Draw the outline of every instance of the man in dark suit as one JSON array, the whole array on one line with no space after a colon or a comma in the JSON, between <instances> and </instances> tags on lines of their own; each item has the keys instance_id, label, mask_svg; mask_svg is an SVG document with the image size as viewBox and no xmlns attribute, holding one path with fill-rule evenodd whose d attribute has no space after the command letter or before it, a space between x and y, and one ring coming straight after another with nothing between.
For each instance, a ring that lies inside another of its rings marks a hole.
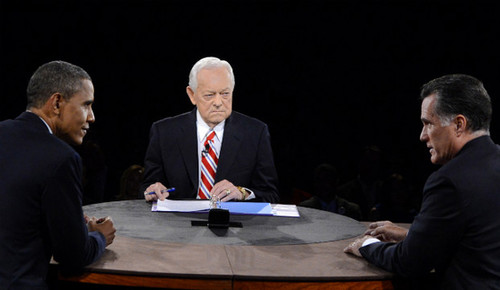
<instances>
[{"instance_id":1,"label":"man in dark suit","mask_svg":"<svg viewBox=\"0 0 500 290\"><path fill-rule=\"evenodd\" d=\"M218 198L223 201L236 200L250 200L272 202L278 202L277 175L274 164L269 132L265 123L232 110L232 96L234 88L234 77L232 69L228 62L212 57L208 57L200 60L194 65L190 73L187 93L192 103L196 108L190 112L155 122L151 127L150 140L144 163L145 167L144 179L141 188L146 200L152 200L169 198L173 199ZM167 191L167 187L175 187L175 191Z\"/></svg>"},{"instance_id":2,"label":"man in dark suit","mask_svg":"<svg viewBox=\"0 0 500 290\"><path fill-rule=\"evenodd\" d=\"M437 287L444 289L500 289L500 147L494 143L489 136L489 129L492 111L490 98L480 81L467 75L447 75L425 84L421 92L422 102L421 119L424 125L419 139L429 147L432 163L443 165L440 169L431 175L425 184L421 209L409 230L397 226L388 221L371 224L364 237L350 244L344 251L366 258L370 262L385 269L407 277L417 277L421 282L432 272Z\"/></svg>"},{"instance_id":3,"label":"man in dark suit","mask_svg":"<svg viewBox=\"0 0 500 290\"><path fill-rule=\"evenodd\" d=\"M27 90L28 101L27 110L15 119L0 122L0 184L0 268L0 289L45 289L49 262L52 256L61 265L61 269L71 271L78 270L98 259L103 253L106 246L113 242L115 230L111 219L84 218L81 205L82 193L82 166L80 157L68 143L77 145L81 144L90 124L94 122L94 115L91 107L94 99L94 90L90 77L83 69L65 62L55 61L41 66L31 78Z\"/></svg>"}]
</instances>

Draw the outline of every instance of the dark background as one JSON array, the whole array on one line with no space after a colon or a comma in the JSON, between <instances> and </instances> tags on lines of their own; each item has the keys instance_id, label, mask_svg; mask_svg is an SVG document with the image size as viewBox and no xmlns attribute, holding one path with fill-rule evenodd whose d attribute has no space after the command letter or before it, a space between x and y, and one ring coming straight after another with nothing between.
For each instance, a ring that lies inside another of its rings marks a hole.
<instances>
[{"instance_id":1,"label":"dark background","mask_svg":"<svg viewBox=\"0 0 500 290\"><path fill-rule=\"evenodd\" d=\"M422 84L443 74L456 73L470 74L482 80L493 99L494 113L491 135L498 142L499 55L500 10L495 1L343 1L146 1L0 1L0 120L14 118L25 109L25 91L29 78L39 65L52 60L64 60L83 67L94 81L96 122L87 138L101 146L107 170L106 200L118 194L120 175L131 164L142 164L152 121L191 110L192 106L185 92L190 68L199 58L215 55L232 63L236 79L233 109L262 120L269 125L276 164L280 178L282 199L287 202L293 188L309 190L312 171L319 163L330 162L338 168L342 183L356 176L358 151L366 145L374 144L383 149L386 173L397 171L409 178L418 189L435 167L430 164L428 151L418 138L421 131L419 91Z\"/></svg>"}]
</instances>

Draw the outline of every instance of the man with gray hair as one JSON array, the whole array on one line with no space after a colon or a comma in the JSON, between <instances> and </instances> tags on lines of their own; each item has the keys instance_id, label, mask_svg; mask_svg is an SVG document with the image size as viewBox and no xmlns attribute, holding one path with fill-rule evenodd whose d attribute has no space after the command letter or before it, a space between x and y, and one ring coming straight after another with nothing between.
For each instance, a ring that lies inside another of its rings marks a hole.
<instances>
[{"instance_id":1,"label":"man with gray hair","mask_svg":"<svg viewBox=\"0 0 500 290\"><path fill-rule=\"evenodd\" d=\"M423 86L422 93L421 121L424 125L419 139L426 144L431 156L431 163L443 165L427 179L424 189L421 210L408 230L387 221L371 223L364 236L350 244L344 251L366 258L370 262L387 270L411 279L414 289L419 289L418 283L432 277L436 287L440 289L500 289L500 147L493 142L489 135L490 124L492 112L490 97L480 81L468 75L447 75L431 81Z\"/></svg>"},{"instance_id":2,"label":"man with gray hair","mask_svg":"<svg viewBox=\"0 0 500 290\"><path fill-rule=\"evenodd\" d=\"M90 126L95 120L92 105L94 98L94 88L90 77L82 68L63 61L53 61L40 66L30 79L27 91L27 111L19 115L16 119L0 122L0 191L0 275L0 289L45 289L49 262L52 256L61 265L61 269L68 271L78 271L85 266L95 261L103 254L105 247L113 242L116 230L111 219L107 218L100 219L84 217L82 210L82 169L81 158L69 144L80 145Z\"/></svg>"},{"instance_id":3,"label":"man with gray hair","mask_svg":"<svg viewBox=\"0 0 500 290\"><path fill-rule=\"evenodd\" d=\"M173 117L166 118L156 122L151 126L150 141L146 154L144 163L145 171L141 191L147 201L159 199L203 199L218 198L222 201L237 200L248 200L272 202L278 202L277 175L274 164L268 128L265 123L232 110L232 102L235 80L232 68L228 62L214 57L207 57L198 61L191 70L186 91L192 104L196 106L192 111Z\"/></svg>"}]
</instances>

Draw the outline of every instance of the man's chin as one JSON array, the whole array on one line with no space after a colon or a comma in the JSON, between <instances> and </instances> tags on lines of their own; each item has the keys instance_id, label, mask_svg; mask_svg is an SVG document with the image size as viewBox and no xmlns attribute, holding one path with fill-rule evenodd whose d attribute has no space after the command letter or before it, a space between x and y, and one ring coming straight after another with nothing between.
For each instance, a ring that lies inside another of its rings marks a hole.
<instances>
[{"instance_id":1,"label":"man's chin","mask_svg":"<svg viewBox=\"0 0 500 290\"><path fill-rule=\"evenodd\" d=\"M224 116L218 116L214 118L212 118L209 120L210 124L214 125L215 126L222 122L226 119L226 118L225 114Z\"/></svg>"},{"instance_id":2,"label":"man's chin","mask_svg":"<svg viewBox=\"0 0 500 290\"><path fill-rule=\"evenodd\" d=\"M82 144L83 142L83 136L78 136L78 137L66 135L62 136L56 136L58 137L62 140L69 144L69 145L78 146Z\"/></svg>"},{"instance_id":3,"label":"man's chin","mask_svg":"<svg viewBox=\"0 0 500 290\"><path fill-rule=\"evenodd\" d=\"M437 165L443 165L447 162L445 162L441 159L435 158L436 157L431 157L431 163Z\"/></svg>"}]
</instances>

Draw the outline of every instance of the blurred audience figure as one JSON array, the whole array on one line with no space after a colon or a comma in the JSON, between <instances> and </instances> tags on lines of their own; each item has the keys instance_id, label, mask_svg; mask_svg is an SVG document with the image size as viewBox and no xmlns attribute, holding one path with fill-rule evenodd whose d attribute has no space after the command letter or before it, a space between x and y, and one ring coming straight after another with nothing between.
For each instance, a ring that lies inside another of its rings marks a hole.
<instances>
[{"instance_id":1,"label":"blurred audience figure","mask_svg":"<svg viewBox=\"0 0 500 290\"><path fill-rule=\"evenodd\" d=\"M408 179L399 173L393 173L384 182L381 189L381 205L379 209L380 211L382 220L390 220L394 222L405 223L411 223L418 212L419 202L416 191L411 184Z\"/></svg>"},{"instance_id":2,"label":"blurred audience figure","mask_svg":"<svg viewBox=\"0 0 500 290\"><path fill-rule=\"evenodd\" d=\"M134 164L128 167L123 173L120 180L120 192L116 199L119 200L142 199L144 195L140 191L140 186L143 179L144 171L144 166Z\"/></svg>"},{"instance_id":3,"label":"blurred audience figure","mask_svg":"<svg viewBox=\"0 0 500 290\"><path fill-rule=\"evenodd\" d=\"M381 212L378 208L381 204L380 189L382 185L382 151L376 146L372 145L364 147L360 153L358 164L358 174L356 178L338 187L338 195L341 197L351 202L356 203L360 207L362 214L361 220L370 221L380 220L381 216Z\"/></svg>"},{"instance_id":4,"label":"blurred audience figure","mask_svg":"<svg viewBox=\"0 0 500 290\"><path fill-rule=\"evenodd\" d=\"M314 170L313 183L313 196L299 204L301 206L313 208L328 211L350 217L359 221L361 217L361 211L358 205L337 196L337 188L339 180L337 169L333 165L327 164L321 164Z\"/></svg>"},{"instance_id":5,"label":"blurred audience figure","mask_svg":"<svg viewBox=\"0 0 500 290\"><path fill-rule=\"evenodd\" d=\"M85 205L96 203L104 202L105 198L106 184L108 169L105 161L105 157L103 152L98 144L91 140L84 140L83 144L74 148L81 156L83 169L82 178L83 189L82 204Z\"/></svg>"}]
</instances>

